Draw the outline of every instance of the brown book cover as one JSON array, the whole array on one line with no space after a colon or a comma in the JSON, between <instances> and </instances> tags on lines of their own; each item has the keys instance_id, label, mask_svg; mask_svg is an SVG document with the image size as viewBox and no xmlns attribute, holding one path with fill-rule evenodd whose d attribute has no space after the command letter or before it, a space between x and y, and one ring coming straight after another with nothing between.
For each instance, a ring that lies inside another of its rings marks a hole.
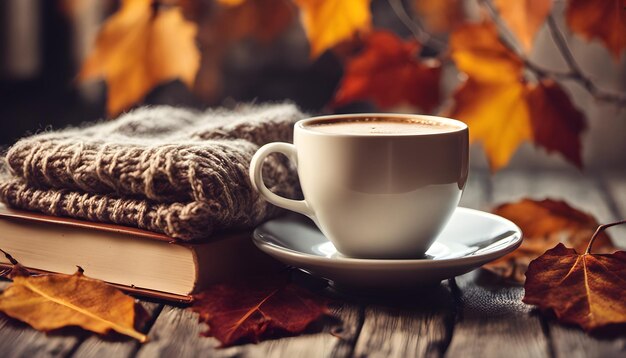
<instances>
[{"instance_id":1,"label":"brown book cover","mask_svg":"<svg viewBox=\"0 0 626 358\"><path fill-rule=\"evenodd\" d=\"M152 254L152 267L168 266L173 262L184 262L188 273L193 269L193 281L191 276L187 277L189 292L180 288L170 290L124 283L123 269L115 279L106 279L107 275L89 274L98 271L85 268L86 275L106 282L130 294L147 297L179 302L191 302L193 293L212 283L250 274L277 270L281 265L255 247L250 237L250 232L242 232L220 236L208 243L195 244L178 242L165 235L135 228L118 225L85 221L62 217L55 217L33 212L12 209L0 204L0 246L12 244L17 255L5 249L33 273L62 272L62 270L46 270L43 261L49 260L47 253L57 252L56 261L69 260L77 255L81 259L77 261L102 260L101 256L106 256L106 249L112 247L109 257L123 256L135 265L142 260L143 253L155 248L159 250ZM171 270L151 280L160 286L168 280L176 281L177 278L165 277L177 274L176 269ZM180 253L180 259L175 256L159 261L158 252L168 254ZM29 262L21 261L20 256L26 257L31 248L35 252ZM11 266L3 256L0 259L0 268L7 268ZM65 253L74 249L71 244L79 243L81 247L76 253ZM119 266L124 266L124 260L111 265L120 272ZM100 271L106 273L106 264L100 263ZM66 263L64 273L70 273ZM89 249L91 244L95 245L93 249ZM51 268L55 264L47 264Z\"/></svg>"}]
</instances>

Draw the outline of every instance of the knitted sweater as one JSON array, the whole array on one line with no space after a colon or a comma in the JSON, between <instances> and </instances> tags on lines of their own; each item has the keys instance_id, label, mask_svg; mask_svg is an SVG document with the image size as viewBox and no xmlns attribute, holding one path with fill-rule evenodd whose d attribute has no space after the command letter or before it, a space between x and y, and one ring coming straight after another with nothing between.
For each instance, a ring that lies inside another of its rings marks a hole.
<instances>
[{"instance_id":1,"label":"knitted sweater","mask_svg":"<svg viewBox=\"0 0 626 358\"><path fill-rule=\"evenodd\" d=\"M291 141L293 123L304 116L294 105L242 106L233 111L215 110L200 112L166 106L137 109L114 120L84 127L43 133L22 139L9 149L6 158L10 174L0 182L0 200L13 207L56 215L133 226L166 234L176 239L187 240L206 240L216 231L254 226L276 212L276 208L265 202L252 188L248 178L250 158L261 145L275 141ZM275 192L290 197L297 195L297 177L285 157L274 156L267 159L264 170L267 185Z\"/></svg>"}]
</instances>

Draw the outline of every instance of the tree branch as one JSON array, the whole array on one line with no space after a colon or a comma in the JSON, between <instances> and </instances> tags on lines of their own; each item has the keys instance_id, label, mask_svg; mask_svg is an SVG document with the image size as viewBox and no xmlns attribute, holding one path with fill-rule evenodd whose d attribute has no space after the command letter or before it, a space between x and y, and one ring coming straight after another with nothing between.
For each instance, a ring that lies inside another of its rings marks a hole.
<instances>
[{"instance_id":1,"label":"tree branch","mask_svg":"<svg viewBox=\"0 0 626 358\"><path fill-rule=\"evenodd\" d=\"M550 14L547 19L547 23L552 37L563 58L567 64L571 72L569 78L576 81L581 85L593 96L599 101L612 102L623 105L626 104L626 94L612 93L601 89L586 76L576 61L567 43L565 38L559 29L554 17Z\"/></svg>"},{"instance_id":2,"label":"tree branch","mask_svg":"<svg viewBox=\"0 0 626 358\"><path fill-rule=\"evenodd\" d=\"M407 12L403 4L402 0L388 0L389 4L396 15L405 26L413 35L419 43L432 48L439 52L443 50L447 47L445 42L434 37L428 32L427 32L419 22L411 17Z\"/></svg>"},{"instance_id":3,"label":"tree branch","mask_svg":"<svg viewBox=\"0 0 626 358\"><path fill-rule=\"evenodd\" d=\"M493 5L490 0L479 0L485 6L494 22L499 29L500 34L506 33L510 39L505 38L500 35L500 39L503 44L517 55L528 69L540 79L545 78L571 80L577 83L583 87L595 98L600 101L609 102L619 105L626 105L626 94L613 93L605 91L597 87L583 72L571 52L563 35L560 31L552 14L549 15L547 21L550 31L556 45L567 64L569 69L568 73L545 69L529 59L521 50L517 43L513 44L510 41L516 41L516 37L512 34Z\"/></svg>"}]
</instances>

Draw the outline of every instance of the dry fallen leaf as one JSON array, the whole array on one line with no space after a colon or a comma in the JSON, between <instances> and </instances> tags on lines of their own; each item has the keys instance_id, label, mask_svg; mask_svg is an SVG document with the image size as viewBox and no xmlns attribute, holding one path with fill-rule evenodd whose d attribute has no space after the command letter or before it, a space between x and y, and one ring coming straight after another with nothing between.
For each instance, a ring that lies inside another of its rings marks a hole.
<instances>
[{"instance_id":1,"label":"dry fallen leaf","mask_svg":"<svg viewBox=\"0 0 626 358\"><path fill-rule=\"evenodd\" d=\"M581 146L581 134L587 128L585 116L574 105L566 93L554 81L544 80L529 90L527 97L533 131L534 142L549 151L555 151L562 154L565 158L582 169Z\"/></svg>"},{"instance_id":2,"label":"dry fallen leaf","mask_svg":"<svg viewBox=\"0 0 626 358\"><path fill-rule=\"evenodd\" d=\"M142 99L154 86L171 80L179 79L188 86L192 86L199 67L200 55L195 43L196 25L183 18L180 8L167 6L153 7L151 0L124 0L119 11L112 15L104 24L97 38L95 48L84 64L79 75L79 79L86 80L103 77L106 81L108 90L107 107L109 114L116 114Z\"/></svg>"},{"instance_id":3,"label":"dry fallen leaf","mask_svg":"<svg viewBox=\"0 0 626 358\"><path fill-rule=\"evenodd\" d=\"M325 50L329 49L343 41L351 38L355 33L369 30L371 23L371 19L370 0L294 0L295 4L300 8L302 24L310 43L311 53L311 57L315 58L322 54Z\"/></svg>"},{"instance_id":4,"label":"dry fallen leaf","mask_svg":"<svg viewBox=\"0 0 626 358\"><path fill-rule=\"evenodd\" d=\"M413 6L415 11L420 17L428 29L435 32L446 32L451 30L456 26L462 23L465 18L465 13L463 7L463 0L413 0Z\"/></svg>"},{"instance_id":5,"label":"dry fallen leaf","mask_svg":"<svg viewBox=\"0 0 626 358\"><path fill-rule=\"evenodd\" d=\"M604 43L616 60L619 58L626 45L626 2L623 0L605 0L601 1L593 0L569 0L565 15L567 24L571 30L589 40L597 38Z\"/></svg>"},{"instance_id":6,"label":"dry fallen leaf","mask_svg":"<svg viewBox=\"0 0 626 358\"><path fill-rule=\"evenodd\" d=\"M626 323L626 251L618 251L612 254L593 254L586 252L579 255L575 249L567 248L561 243L530 263L526 276L524 303L536 305L543 310L552 310L560 321L580 325L585 331L589 331L606 326Z\"/></svg>"},{"instance_id":7,"label":"dry fallen leaf","mask_svg":"<svg viewBox=\"0 0 626 358\"><path fill-rule=\"evenodd\" d=\"M440 92L439 85L441 73L441 67L439 62L435 60L424 62L419 60L418 55L421 46L416 42L411 40L404 42L393 33L385 31L372 32L366 39L363 50L355 56L347 60L344 76L336 93L333 105L337 107L356 100L371 100L380 107L384 108L404 103L409 103L429 112L439 104L440 98Z\"/></svg>"},{"instance_id":8,"label":"dry fallen leaf","mask_svg":"<svg viewBox=\"0 0 626 358\"><path fill-rule=\"evenodd\" d=\"M195 312L199 313L201 322L205 322L209 325L209 329L204 335L216 337L225 346L230 346L237 343L250 341L255 342L273 335L282 333L295 334L302 332L308 325L322 316L328 314L328 309L325 302L305 289L290 283L283 275L271 278L265 278L229 284L217 284L194 296L194 303L191 309Z\"/></svg>"},{"instance_id":9,"label":"dry fallen leaf","mask_svg":"<svg viewBox=\"0 0 626 358\"><path fill-rule=\"evenodd\" d=\"M521 246L511 253L482 267L508 280L515 282L523 282L526 271L530 262L540 256L548 249L561 242L573 247L578 251L582 251L586 248L589 239L597 228L598 223L593 216L573 208L563 201L548 199L538 201L530 199L523 199L519 202L503 204L494 209L493 212L512 221L520 227L524 236ZM616 250L608 234L602 232L595 240L594 248L597 252L608 253Z\"/></svg>"},{"instance_id":10,"label":"dry fallen leaf","mask_svg":"<svg viewBox=\"0 0 626 358\"><path fill-rule=\"evenodd\" d=\"M552 8L553 0L494 0L494 4L512 32L516 35L525 51L530 51L532 47L535 35L544 23Z\"/></svg>"},{"instance_id":11,"label":"dry fallen leaf","mask_svg":"<svg viewBox=\"0 0 626 358\"><path fill-rule=\"evenodd\" d=\"M450 41L451 55L460 71L464 72L469 78L459 86L454 95L455 103L449 115L465 122L470 126L470 142L482 142L491 168L494 171L506 166L522 142L531 141L549 151L556 151L578 166L582 166L580 136L586 126L582 113L576 109L564 91L552 80L541 80L537 83L529 83L523 79L523 64L519 58L499 41L496 27L491 22L480 24L467 24L459 27L452 33Z\"/></svg>"},{"instance_id":12,"label":"dry fallen leaf","mask_svg":"<svg viewBox=\"0 0 626 358\"><path fill-rule=\"evenodd\" d=\"M3 291L0 297L0 311L14 318L27 323L38 330L46 332L68 326L77 326L101 334L105 334L112 330L131 337L141 342L147 341L147 337L134 329L136 310L135 300L113 287L101 281L86 277L79 271L73 275L57 274L34 276L28 276L18 275L13 278L13 283Z\"/></svg>"}]
</instances>

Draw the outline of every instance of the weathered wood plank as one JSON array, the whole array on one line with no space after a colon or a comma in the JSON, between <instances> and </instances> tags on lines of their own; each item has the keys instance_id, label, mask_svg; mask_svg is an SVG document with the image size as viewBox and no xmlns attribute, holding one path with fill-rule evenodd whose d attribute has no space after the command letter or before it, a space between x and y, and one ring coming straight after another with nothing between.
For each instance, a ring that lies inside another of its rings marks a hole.
<instances>
[{"instance_id":1,"label":"weathered wood plank","mask_svg":"<svg viewBox=\"0 0 626 358\"><path fill-rule=\"evenodd\" d=\"M0 314L0 354L3 358L22 357L50 357L65 356L73 350L76 345L80 343L84 335L75 335L53 334L49 335L35 330L26 324L14 320ZM5 281L0 281L0 290L4 289L11 282Z\"/></svg>"},{"instance_id":2,"label":"weathered wood plank","mask_svg":"<svg viewBox=\"0 0 626 358\"><path fill-rule=\"evenodd\" d=\"M73 355L77 357L131 357L139 349L140 343L131 339L122 339L110 340L104 339L96 335L92 335L80 344ZM147 315L144 325L139 330L144 333L148 331L162 308L164 304L144 301L140 303L146 309Z\"/></svg>"},{"instance_id":3,"label":"weathered wood plank","mask_svg":"<svg viewBox=\"0 0 626 358\"><path fill-rule=\"evenodd\" d=\"M150 341L139 348L138 357L173 356L188 357L203 356L226 357L242 356L259 357L308 357L349 356L358 330L360 318L360 311L356 305L346 304L333 308L333 313L341 322L327 320L321 332L305 334L298 336L265 341L258 344L249 344L222 349L218 348L220 344L215 338L200 337L200 333L206 330L206 325L198 323L198 315L187 309L165 306L149 333ZM341 327L342 331L336 334L330 334L337 331Z\"/></svg>"},{"instance_id":4,"label":"weathered wood plank","mask_svg":"<svg viewBox=\"0 0 626 358\"><path fill-rule=\"evenodd\" d=\"M553 198L565 200L572 205L597 217L600 222L608 222L616 220L618 215L610 208L614 205L610 194L604 191L605 186L597 178L584 175L577 171L562 171L556 172L541 171L533 173L523 172L504 172L498 175L494 182L494 199L497 201L514 200L522 196L527 196L539 199L549 196ZM620 338L601 340L591 337L578 328L565 326L551 320L545 319L548 332L552 339L552 348L556 357L603 357L624 356L626 352L626 339ZM613 238L620 243L617 236L612 229ZM620 183L622 179L616 179L614 183Z\"/></svg>"},{"instance_id":5,"label":"weathered wood plank","mask_svg":"<svg viewBox=\"0 0 626 358\"><path fill-rule=\"evenodd\" d=\"M428 287L416 292L402 295L396 298L370 302L365 308L365 319L354 352L356 357L407 357L440 356L447 345L454 320L455 310L455 304L453 296L447 284L443 284L438 287Z\"/></svg>"}]
</instances>

